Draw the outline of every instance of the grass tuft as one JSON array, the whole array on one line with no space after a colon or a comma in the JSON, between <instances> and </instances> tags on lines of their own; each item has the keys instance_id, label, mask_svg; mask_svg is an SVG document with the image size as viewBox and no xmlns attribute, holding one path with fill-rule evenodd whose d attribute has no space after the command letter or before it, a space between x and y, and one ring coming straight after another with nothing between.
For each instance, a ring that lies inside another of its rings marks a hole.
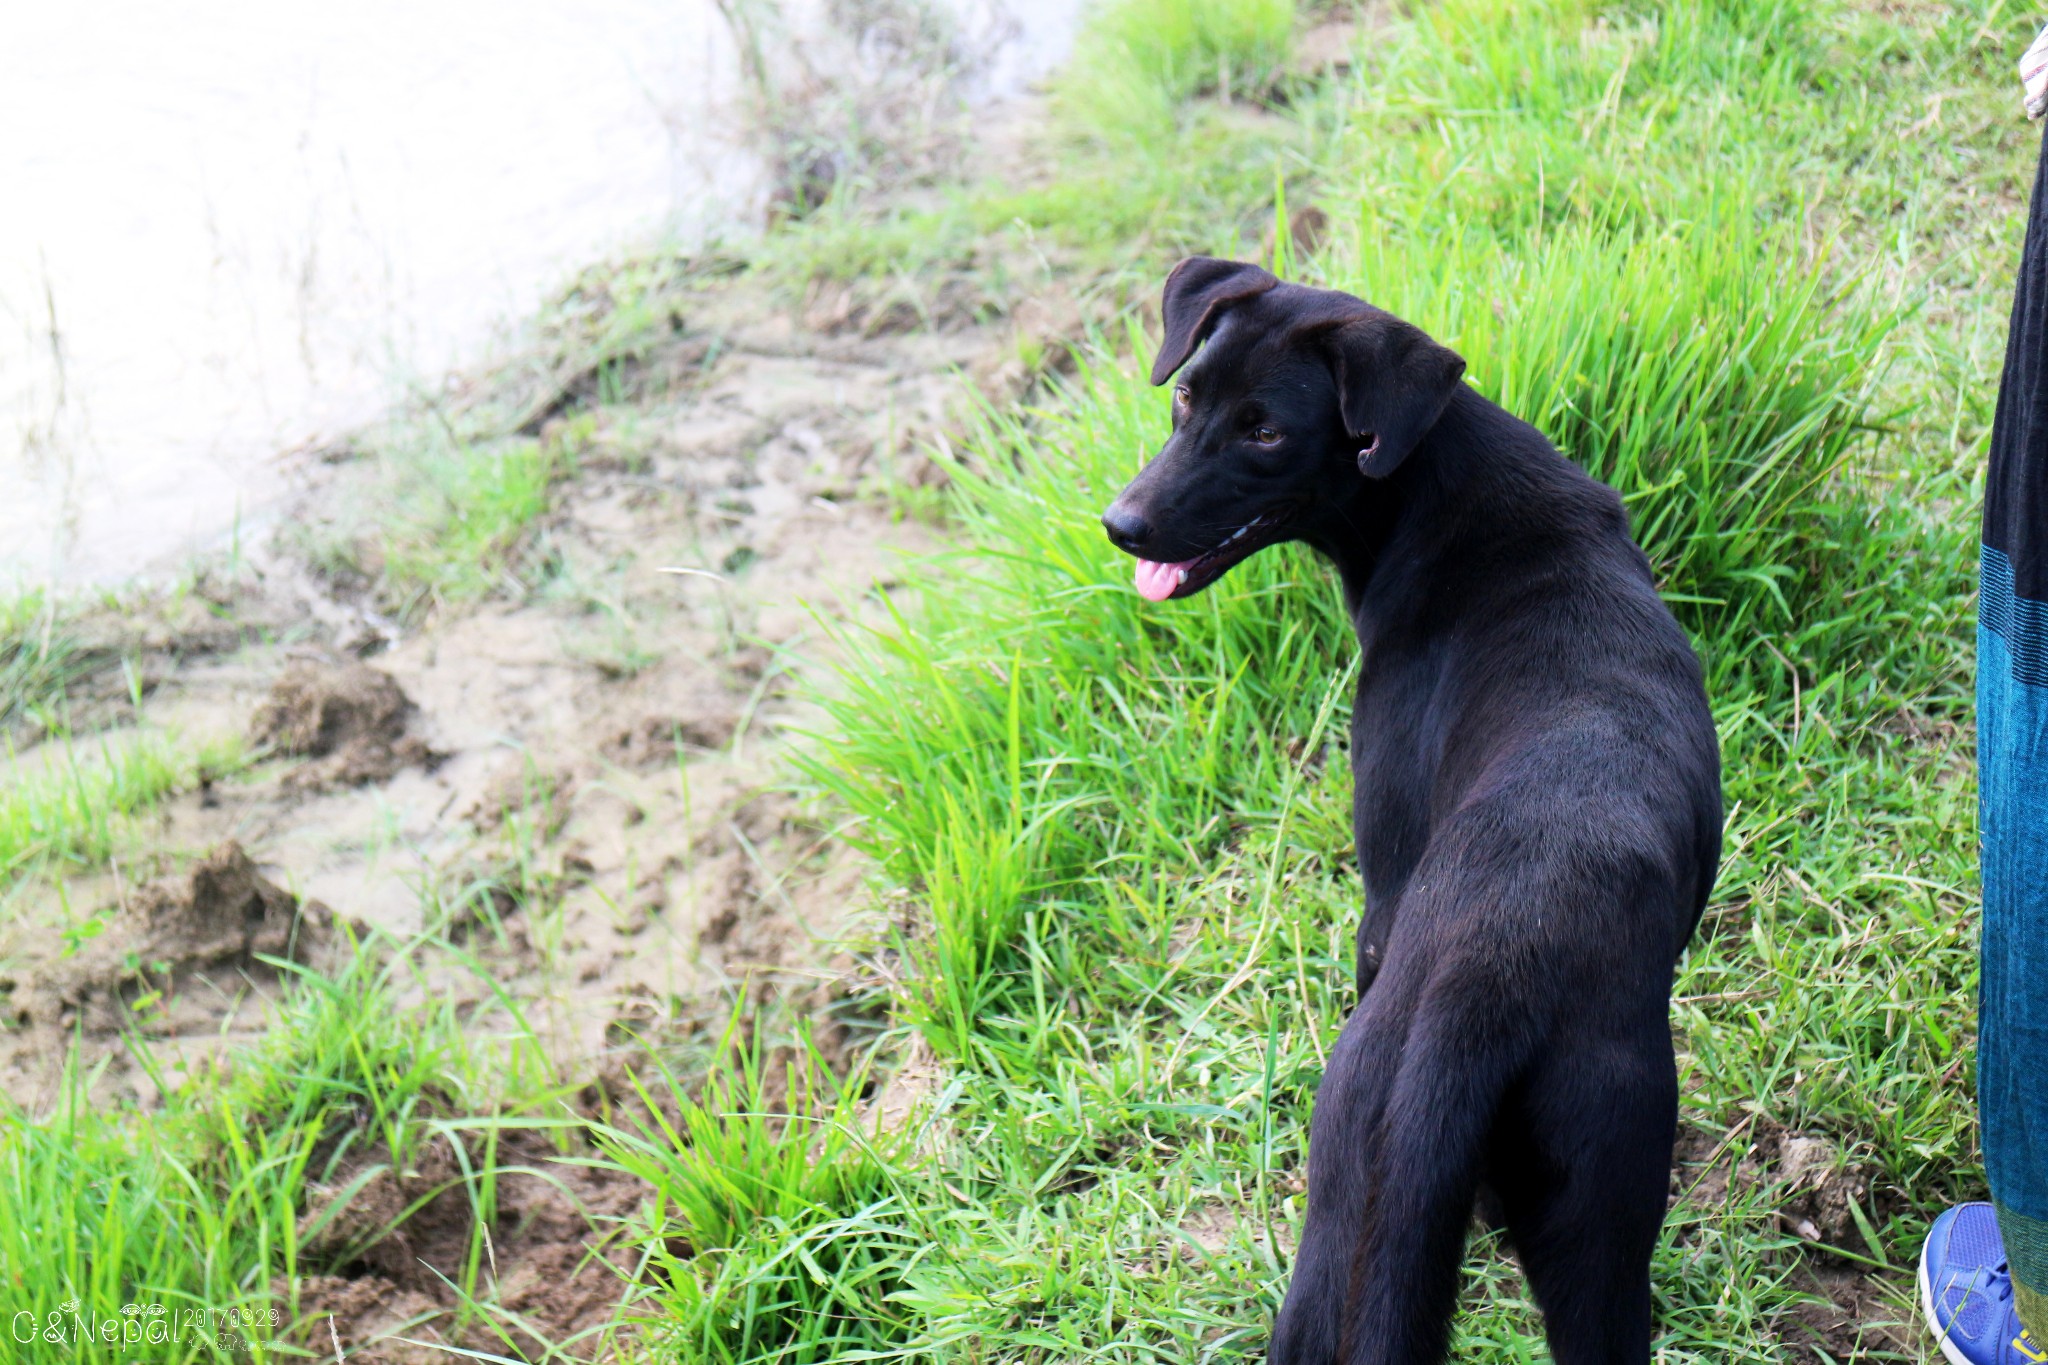
<instances>
[{"instance_id":1,"label":"grass tuft","mask_svg":"<svg viewBox=\"0 0 2048 1365\"><path fill-rule=\"evenodd\" d=\"M0 733L32 715L49 712L61 699L66 688L84 674L87 665L55 598L45 590L37 590L0 598Z\"/></svg>"},{"instance_id":2,"label":"grass tuft","mask_svg":"<svg viewBox=\"0 0 2048 1365\"><path fill-rule=\"evenodd\" d=\"M791 1365L826 1365L896 1348L907 1336L911 1318L898 1297L922 1253L897 1194L894 1173L902 1140L877 1133L860 1105L861 1076L840 1079L806 1038L780 1061L729 1027L700 1089L652 1056L653 1080L633 1079L640 1117L610 1128L600 1143L609 1158L650 1185L655 1195L636 1234L647 1257L659 1312L641 1321L660 1351L718 1365L771 1359Z\"/></svg>"},{"instance_id":3,"label":"grass tuft","mask_svg":"<svg viewBox=\"0 0 2048 1365\"><path fill-rule=\"evenodd\" d=\"M1057 104L1070 125L1084 136L1121 146L1149 144L1174 132L1184 105L1198 95L1215 94L1226 104L1236 97L1257 100L1272 93L1288 55L1296 18L1293 0L1112 0L1092 12L1077 40L1075 55L1056 83Z\"/></svg>"},{"instance_id":4,"label":"grass tuft","mask_svg":"<svg viewBox=\"0 0 2048 1365\"><path fill-rule=\"evenodd\" d=\"M303 1277L333 1268L308 1256L304 1241L342 1212L364 1182L344 1177L373 1154L392 1163L463 1126L463 1115L486 1114L548 1092L552 1074L527 1035L497 1049L469 1036L454 1008L399 1009L395 989L407 957L372 949L355 957L332 979L295 968L294 983L262 1045L180 1087L167 1087L163 1107L153 1112L97 1104L89 1095L90 1078L73 1070L53 1112L34 1116L7 1102L0 1128L0 1275L10 1287L9 1315L24 1313L48 1330L9 1348L24 1365L85 1365L118 1344L128 1304L163 1305L168 1337L141 1340L150 1360L185 1362L247 1360L251 1342L259 1359L289 1358L302 1338L324 1350L324 1340L298 1320L297 1289ZM468 1197L487 1200L494 1174L492 1144L485 1140L466 1171ZM464 1273L463 1289L474 1290L485 1251L479 1241ZM114 1341L97 1335L114 1323Z\"/></svg>"},{"instance_id":5,"label":"grass tuft","mask_svg":"<svg viewBox=\"0 0 2048 1365\"><path fill-rule=\"evenodd\" d=\"M102 864L132 836L132 818L176 791L239 769L244 762L243 745L238 738L215 739L192 749L159 735L141 734L124 744L102 739L96 753L83 753L68 737L48 743L55 755L41 762L16 760L13 776L0 797L0 885L44 861L81 868Z\"/></svg>"},{"instance_id":6,"label":"grass tuft","mask_svg":"<svg viewBox=\"0 0 2048 1365\"><path fill-rule=\"evenodd\" d=\"M549 510L549 488L573 467L561 447L529 439L474 444L459 442L402 465L392 500L397 513L381 536L382 585L392 607L404 617L417 617L429 611L471 604L502 589L522 569L535 523Z\"/></svg>"}]
</instances>

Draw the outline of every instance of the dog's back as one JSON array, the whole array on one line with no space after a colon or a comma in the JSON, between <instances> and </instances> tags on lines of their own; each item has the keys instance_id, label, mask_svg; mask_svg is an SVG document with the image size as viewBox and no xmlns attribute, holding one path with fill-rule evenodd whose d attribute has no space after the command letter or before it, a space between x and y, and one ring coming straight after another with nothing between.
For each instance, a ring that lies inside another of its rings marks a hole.
<instances>
[{"instance_id":1,"label":"dog's back","mask_svg":"<svg viewBox=\"0 0 2048 1365\"><path fill-rule=\"evenodd\" d=\"M1655 924L1667 964L1691 933L1716 872L1721 825L1718 746L1695 654L1659 595L1617 495L1564 458L1533 428L1466 389L1450 406L1395 494L1409 510L1365 574L1348 583L1354 623L1364 654L1352 728L1358 851L1371 902L1398 902L1426 848L1450 835L1461 811L1507 812L1559 854L1569 845L1579 857L1649 857L1671 873L1679 899L1672 915Z\"/></svg>"}]
</instances>

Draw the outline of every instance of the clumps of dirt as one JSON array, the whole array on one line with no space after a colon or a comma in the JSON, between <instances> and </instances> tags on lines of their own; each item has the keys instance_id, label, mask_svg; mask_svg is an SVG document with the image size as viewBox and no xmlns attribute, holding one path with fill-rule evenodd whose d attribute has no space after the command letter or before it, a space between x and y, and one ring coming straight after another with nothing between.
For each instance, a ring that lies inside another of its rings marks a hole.
<instances>
[{"instance_id":1,"label":"clumps of dirt","mask_svg":"<svg viewBox=\"0 0 2048 1365\"><path fill-rule=\"evenodd\" d=\"M415 1291L402 1290L381 1277L303 1276L298 1283L297 1309L300 1316L294 1339L316 1359L354 1360L372 1365L443 1365L453 1357L437 1345L423 1344L436 1339L430 1325L444 1315L439 1302ZM288 1284L280 1284L273 1293L277 1302L290 1302Z\"/></svg>"},{"instance_id":2,"label":"clumps of dirt","mask_svg":"<svg viewBox=\"0 0 2048 1365\"><path fill-rule=\"evenodd\" d=\"M148 1101L160 1085L157 1068L191 1050L214 1053L238 1032L256 1026L279 988L280 971L263 958L319 966L332 951L334 915L317 900L303 903L264 876L238 843L228 840L181 875L143 886L68 929L61 947L52 945L47 956L26 955L14 973L0 978L0 1007L9 1028L0 1038L0 1087L23 1102L54 1098L61 1062L75 1046L95 1097L127 1093ZM140 1059L127 1040L140 1035L163 1045L156 1064Z\"/></svg>"},{"instance_id":3,"label":"clumps of dirt","mask_svg":"<svg viewBox=\"0 0 2048 1365\"><path fill-rule=\"evenodd\" d=\"M273 981L275 974L259 957L309 963L330 939L334 916L321 902L299 900L262 875L239 843L228 840L192 866L186 875L143 886L97 919L98 930L72 955L47 964L10 992L15 1023L67 1032L81 1022L89 1034L102 1037L135 1025L158 1034L202 1030L219 1025L219 995L240 982ZM217 990L193 993L190 988L201 978L211 980Z\"/></svg>"},{"instance_id":4,"label":"clumps of dirt","mask_svg":"<svg viewBox=\"0 0 2048 1365\"><path fill-rule=\"evenodd\" d=\"M425 742L404 732L414 706L393 677L362 662L351 661L327 665L302 662L289 666L257 709L251 727L252 740L283 754L302 756L309 760L284 777L287 789L314 791L384 782L406 766L432 767L437 757Z\"/></svg>"},{"instance_id":5,"label":"clumps of dirt","mask_svg":"<svg viewBox=\"0 0 2048 1365\"><path fill-rule=\"evenodd\" d=\"M544 840L551 840L560 833L569 816L578 783L573 771L535 765L522 760L505 765L488 781L480 795L464 816L480 833L498 829L516 815L530 822L532 833Z\"/></svg>"},{"instance_id":6,"label":"clumps of dirt","mask_svg":"<svg viewBox=\"0 0 2048 1365\"><path fill-rule=\"evenodd\" d=\"M511 1129L497 1143L488 1219L479 1223L482 1190L476 1178L487 1158L483 1138L444 1131L397 1163L381 1142L342 1164L324 1182L307 1188L299 1226L304 1259L327 1272L274 1286L273 1294L294 1307L297 1342L321 1358L339 1346L351 1362L411 1365L447 1360L443 1346L530 1359L614 1319L632 1261L618 1234L648 1192L637 1178L611 1167L563 1160L542 1135ZM459 1290L474 1264L470 1295L485 1311L462 1314ZM597 1339L586 1337L571 1348L579 1358L597 1354Z\"/></svg>"},{"instance_id":7,"label":"clumps of dirt","mask_svg":"<svg viewBox=\"0 0 2048 1365\"><path fill-rule=\"evenodd\" d=\"M731 942L743 921L752 929L760 923L762 916L746 913L760 901L750 864L741 853L721 854L717 868L699 871L690 884L691 893L700 901L699 944L721 947ZM747 960L768 965L779 961L780 941L772 931L756 940L734 945Z\"/></svg>"},{"instance_id":8,"label":"clumps of dirt","mask_svg":"<svg viewBox=\"0 0 2048 1365\"><path fill-rule=\"evenodd\" d=\"M1750 1133L1719 1138L1703 1130L1688 1127L1680 1132L1674 1151L1672 1198L1703 1206L1723 1204L1736 1195L1765 1190L1777 1208L1780 1225L1825 1256L1831 1246L1868 1253L1854 1210L1861 1209L1869 1216L1872 1183L1865 1163L1851 1159L1828 1138L1789 1131L1763 1122Z\"/></svg>"},{"instance_id":9,"label":"clumps of dirt","mask_svg":"<svg viewBox=\"0 0 2048 1365\"><path fill-rule=\"evenodd\" d=\"M810 944L805 917L790 906L786 880L791 869L803 867L815 855L800 850L777 872L763 863L761 850L779 844L817 842L823 835L802 818L795 802L783 793L765 792L739 803L724 821L701 834L692 847L693 859L670 880L670 896L698 927L697 943L707 958L733 979L806 959Z\"/></svg>"},{"instance_id":10,"label":"clumps of dirt","mask_svg":"<svg viewBox=\"0 0 2048 1365\"><path fill-rule=\"evenodd\" d=\"M1807 1245L1793 1272L1800 1287L1814 1296L1776 1324L1777 1333L1791 1353L1787 1359L1829 1362L1894 1351L1911 1354L1916 1334L1912 1314L1900 1307L1912 1293L1910 1274L1877 1271L1838 1251L1875 1259L1854 1210L1861 1209L1872 1226L1885 1226L1895 1211L1888 1191L1874 1191L1870 1167L1824 1136L1789 1131L1765 1119L1722 1136L1690 1126L1681 1130L1674 1153L1672 1199L1701 1209L1738 1204L1775 1210L1779 1227Z\"/></svg>"},{"instance_id":11,"label":"clumps of dirt","mask_svg":"<svg viewBox=\"0 0 2048 1365\"><path fill-rule=\"evenodd\" d=\"M1867 1172L1861 1163L1845 1160L1838 1148L1825 1138L1789 1133L1777 1135L1776 1174L1784 1189L1779 1218L1787 1230L1809 1242L1863 1249L1863 1240L1852 1209L1866 1205L1870 1193Z\"/></svg>"},{"instance_id":12,"label":"clumps of dirt","mask_svg":"<svg viewBox=\"0 0 2048 1365\"><path fill-rule=\"evenodd\" d=\"M129 908L147 927L145 959L169 958L186 966L249 965L257 954L305 962L313 945L326 942L333 914L319 901L300 903L294 895L262 875L239 843L229 839L195 864L184 877L141 887Z\"/></svg>"}]
</instances>

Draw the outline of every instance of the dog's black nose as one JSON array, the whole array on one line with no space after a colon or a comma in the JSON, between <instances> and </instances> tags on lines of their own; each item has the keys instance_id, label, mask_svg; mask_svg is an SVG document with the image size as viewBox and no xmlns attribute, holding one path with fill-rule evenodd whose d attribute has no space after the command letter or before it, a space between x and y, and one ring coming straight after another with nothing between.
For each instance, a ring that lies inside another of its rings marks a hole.
<instances>
[{"instance_id":1,"label":"dog's black nose","mask_svg":"<svg viewBox=\"0 0 2048 1365\"><path fill-rule=\"evenodd\" d=\"M1119 504L1114 504L1102 515L1102 523L1109 538L1118 548L1134 553L1143 547L1152 534L1152 528L1142 515Z\"/></svg>"}]
</instances>

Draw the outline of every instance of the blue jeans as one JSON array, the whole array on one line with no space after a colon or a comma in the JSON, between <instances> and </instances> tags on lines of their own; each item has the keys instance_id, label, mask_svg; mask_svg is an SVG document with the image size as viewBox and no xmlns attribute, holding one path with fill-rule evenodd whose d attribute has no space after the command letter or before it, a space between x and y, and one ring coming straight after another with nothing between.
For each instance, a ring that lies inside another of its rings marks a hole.
<instances>
[{"instance_id":1,"label":"blue jeans","mask_svg":"<svg viewBox=\"0 0 2048 1365\"><path fill-rule=\"evenodd\" d=\"M2048 1333L2048 1228L2048 1025L2048 673L2048 603L2013 597L2010 566L2003 552L1985 548L1979 632L1978 720L1984 909L1982 933L1978 1087L1983 1151L2023 1318L2032 1333Z\"/></svg>"},{"instance_id":2,"label":"blue jeans","mask_svg":"<svg viewBox=\"0 0 2048 1365\"><path fill-rule=\"evenodd\" d=\"M1984 905L1982 933L1978 1087L1983 1152L2023 1323L2035 1337L2048 1339L2048 815L2048 158L2037 169L1987 467L1981 578L1978 675L1978 728Z\"/></svg>"}]
</instances>

